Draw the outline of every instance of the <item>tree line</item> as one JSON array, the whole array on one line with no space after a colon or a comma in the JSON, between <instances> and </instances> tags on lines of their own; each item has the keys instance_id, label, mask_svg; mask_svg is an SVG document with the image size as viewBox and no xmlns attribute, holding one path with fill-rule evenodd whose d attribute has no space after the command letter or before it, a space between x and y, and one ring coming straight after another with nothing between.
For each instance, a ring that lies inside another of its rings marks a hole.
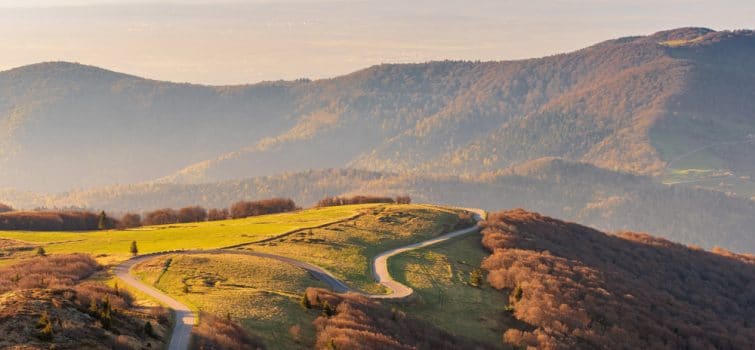
<instances>
[{"instance_id":1,"label":"tree line","mask_svg":"<svg viewBox=\"0 0 755 350\"><path fill-rule=\"evenodd\" d=\"M399 204L410 204L412 199L408 196L398 196L394 198L390 197L357 195L350 197L340 197L336 196L323 198L317 203L316 207L323 207L347 205L376 203Z\"/></svg>"},{"instance_id":2,"label":"tree line","mask_svg":"<svg viewBox=\"0 0 755 350\"><path fill-rule=\"evenodd\" d=\"M52 211L48 210L32 211L16 211L10 206L0 203L0 230L53 231L77 231L100 230L117 228L124 229L146 226L237 219L256 216L295 211L301 209L291 198L272 198L253 201L237 201L227 208L217 208L209 209L199 206L189 206L178 209L164 208L146 212L142 214L130 212L124 214L118 219L109 216L104 211L97 213L84 210L68 210ZM407 204L411 203L411 198L407 196L389 197L356 195L351 197L326 197L318 202L317 207L322 207L357 204L378 203L388 203Z\"/></svg>"},{"instance_id":3,"label":"tree line","mask_svg":"<svg viewBox=\"0 0 755 350\"><path fill-rule=\"evenodd\" d=\"M10 211L8 212L0 213L0 230L54 231L81 231L113 228L117 226L117 221L104 215L86 211L64 211L56 212L52 211L38 212L22 212Z\"/></svg>"}]
</instances>

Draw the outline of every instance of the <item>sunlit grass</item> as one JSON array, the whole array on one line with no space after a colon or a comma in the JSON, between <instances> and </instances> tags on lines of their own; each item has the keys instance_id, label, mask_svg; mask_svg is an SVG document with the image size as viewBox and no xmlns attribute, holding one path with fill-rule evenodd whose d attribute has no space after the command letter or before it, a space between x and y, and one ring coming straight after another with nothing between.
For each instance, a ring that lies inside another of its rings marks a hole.
<instances>
[{"instance_id":1,"label":"sunlit grass","mask_svg":"<svg viewBox=\"0 0 755 350\"><path fill-rule=\"evenodd\" d=\"M488 254L481 245L479 233L466 236L423 249L400 254L389 260L389 270L395 279L413 288L417 299L411 303L398 305L401 309L409 314L423 319L455 335L483 341L495 346L501 346L501 335L508 326L504 310L507 303L506 294L487 285L477 288L469 285L470 273L473 269L480 267L480 263Z\"/></svg>"},{"instance_id":2,"label":"sunlit grass","mask_svg":"<svg viewBox=\"0 0 755 350\"><path fill-rule=\"evenodd\" d=\"M361 210L371 208L375 205L362 205L360 206L347 206L312 209L296 212L252 217L244 219L144 227L136 229L81 232L48 232L0 231L0 238L12 239L36 246L43 246L48 253L87 253L110 262L124 260L130 256L129 247L132 241L136 241L140 254L171 250L186 249L211 249L257 241L279 235L286 232L302 228L317 226L344 219L357 214ZM34 253L29 251L26 255Z\"/></svg>"},{"instance_id":3,"label":"sunlit grass","mask_svg":"<svg viewBox=\"0 0 755 350\"><path fill-rule=\"evenodd\" d=\"M193 309L208 312L221 317L229 317L240 322L255 335L261 336L269 348L306 348L306 344L312 344L315 332L312 322L317 315L316 311L306 310L299 305L299 300L307 287L326 287L323 283L313 278L304 270L273 260L249 256L226 254L220 255L209 254L205 255L177 255L161 256L139 264L134 268L133 272L145 282L154 286L188 305ZM301 343L297 343L288 330L297 324L301 329Z\"/></svg>"},{"instance_id":4,"label":"sunlit grass","mask_svg":"<svg viewBox=\"0 0 755 350\"><path fill-rule=\"evenodd\" d=\"M384 205L370 210L365 214L356 219L313 230L305 230L296 234L269 242L249 245L243 248L291 257L323 267L353 288L372 293L385 293L384 288L374 282L371 271L371 261L378 254L390 249L425 240L453 230L459 220L459 211L441 207L421 205Z\"/></svg>"},{"instance_id":5,"label":"sunlit grass","mask_svg":"<svg viewBox=\"0 0 755 350\"><path fill-rule=\"evenodd\" d=\"M693 44L702 41L704 37L700 36L692 39L682 39L670 40L662 42L659 43L659 44L670 47L678 47Z\"/></svg>"}]
</instances>

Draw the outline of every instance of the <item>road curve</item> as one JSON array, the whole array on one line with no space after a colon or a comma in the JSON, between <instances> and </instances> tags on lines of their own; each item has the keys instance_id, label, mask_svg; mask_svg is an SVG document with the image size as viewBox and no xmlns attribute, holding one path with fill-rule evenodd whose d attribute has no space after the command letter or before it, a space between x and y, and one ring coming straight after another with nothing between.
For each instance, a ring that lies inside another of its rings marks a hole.
<instances>
[{"instance_id":1,"label":"road curve","mask_svg":"<svg viewBox=\"0 0 755 350\"><path fill-rule=\"evenodd\" d=\"M148 285L143 283L129 273L131 268L136 264L154 257L154 255L146 255L133 258L115 267L114 271L116 276L129 285L134 288L149 295L174 310L175 314L175 324L169 345L167 350L184 350L188 349L190 341L192 327L196 323L196 319L192 311L184 304L156 289Z\"/></svg>"},{"instance_id":2,"label":"road curve","mask_svg":"<svg viewBox=\"0 0 755 350\"><path fill-rule=\"evenodd\" d=\"M318 266L294 259L282 256L245 250L216 249L212 250L181 250L161 252L137 256L118 265L114 269L115 275L130 286L154 298L174 310L176 320L168 350L188 350L192 328L196 323L196 318L191 310L184 304L151 286L143 283L130 274L131 267L139 263L161 255L176 254L237 254L272 259L301 268L309 272L312 276L325 283L332 289L339 293L346 293L354 291L328 271ZM483 218L486 212L476 209L466 209L473 212L478 224L472 227L455 231L429 240L390 250L375 257L372 264L373 277L381 284L390 290L389 294L360 294L367 297L377 299L398 299L405 298L413 294L413 289L393 279L388 270L388 258L404 252L427 247L463 235L480 230L479 223Z\"/></svg>"},{"instance_id":3,"label":"road curve","mask_svg":"<svg viewBox=\"0 0 755 350\"><path fill-rule=\"evenodd\" d=\"M377 282L391 290L389 294L366 294L367 297L378 299L399 299L409 297L414 293L413 289L393 279L388 270L388 259L396 255L409 251L419 249L442 242L449 240L453 238L480 230L479 224L485 215L484 211L476 209L466 209L474 213L474 217L478 224L472 227L455 231L429 240L390 250L377 255L373 261L372 268L373 276Z\"/></svg>"}]
</instances>

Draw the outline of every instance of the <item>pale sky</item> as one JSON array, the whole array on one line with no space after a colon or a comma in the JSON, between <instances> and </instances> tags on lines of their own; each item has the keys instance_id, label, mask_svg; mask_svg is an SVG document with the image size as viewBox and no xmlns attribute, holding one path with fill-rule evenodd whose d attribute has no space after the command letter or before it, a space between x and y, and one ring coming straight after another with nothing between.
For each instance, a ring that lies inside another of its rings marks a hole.
<instances>
[{"instance_id":1,"label":"pale sky","mask_svg":"<svg viewBox=\"0 0 755 350\"><path fill-rule=\"evenodd\" d=\"M703 26L718 30L755 28L755 0L696 1L692 0L423 0L280 0L218 1L196 0L181 1L93 0L0 0L0 70L43 61L74 61L154 79L209 84L235 84L282 79L334 77L380 63L419 62L448 59L479 60L503 60L544 56L578 49L600 41L622 36L649 34L659 30L685 26Z\"/></svg>"}]
</instances>

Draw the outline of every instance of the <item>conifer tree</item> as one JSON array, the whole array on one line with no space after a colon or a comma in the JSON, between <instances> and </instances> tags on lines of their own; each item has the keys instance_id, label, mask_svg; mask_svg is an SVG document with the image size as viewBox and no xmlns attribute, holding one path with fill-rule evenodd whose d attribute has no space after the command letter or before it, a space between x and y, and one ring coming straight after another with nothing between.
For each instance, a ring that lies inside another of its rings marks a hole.
<instances>
[{"instance_id":1,"label":"conifer tree","mask_svg":"<svg viewBox=\"0 0 755 350\"><path fill-rule=\"evenodd\" d=\"M101 211L100 215L99 213L98 225L98 229L101 230L105 230L107 227L107 223L108 219L106 214L105 211Z\"/></svg>"}]
</instances>

